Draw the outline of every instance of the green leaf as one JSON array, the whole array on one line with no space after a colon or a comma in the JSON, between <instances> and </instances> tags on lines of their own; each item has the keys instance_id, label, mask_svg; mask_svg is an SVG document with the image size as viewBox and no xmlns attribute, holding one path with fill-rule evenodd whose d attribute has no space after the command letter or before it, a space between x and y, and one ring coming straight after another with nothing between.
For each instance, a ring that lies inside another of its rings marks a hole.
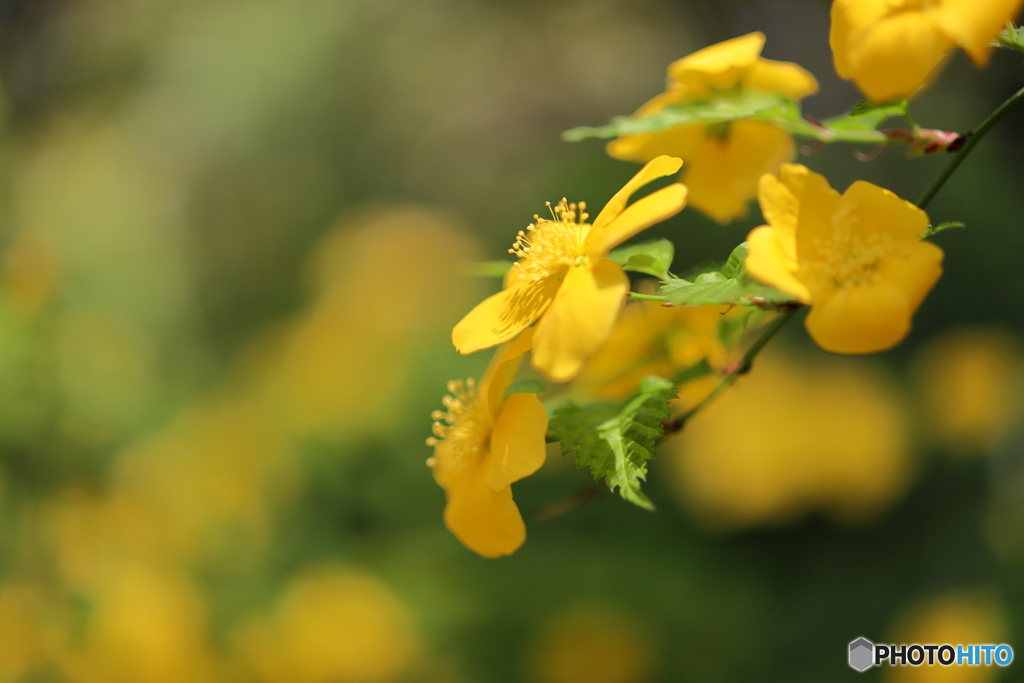
<instances>
[{"instance_id":1,"label":"green leaf","mask_svg":"<svg viewBox=\"0 0 1024 683\"><path fill-rule=\"evenodd\" d=\"M829 133L823 129L810 123L803 116L800 104L790 98L780 95L775 105L755 113L752 118L769 123L792 134L824 140L829 139Z\"/></svg>"},{"instance_id":2,"label":"green leaf","mask_svg":"<svg viewBox=\"0 0 1024 683\"><path fill-rule=\"evenodd\" d=\"M663 377L648 376L640 384L637 395L619 409L603 404L582 407L569 403L556 410L551 421L551 431L559 441L562 454L575 453L575 462L579 469L590 468L596 482L602 480L613 492L617 489L621 498L652 512L655 507L642 491L641 486L647 475L647 461L654 457L656 441L663 435L664 423L670 416L669 402L676 396L676 385Z\"/></svg>"},{"instance_id":3,"label":"green leaf","mask_svg":"<svg viewBox=\"0 0 1024 683\"><path fill-rule=\"evenodd\" d=\"M659 239L623 247L615 250L608 254L608 258L619 264L626 270L652 275L660 279L665 279L669 277L669 271L674 255L674 246L669 240Z\"/></svg>"},{"instance_id":4,"label":"green leaf","mask_svg":"<svg viewBox=\"0 0 1024 683\"><path fill-rule=\"evenodd\" d=\"M921 239L925 239L945 230L955 228L966 228L965 223L954 221L949 222L944 222L934 226L929 226L923 233Z\"/></svg>"},{"instance_id":5,"label":"green leaf","mask_svg":"<svg viewBox=\"0 0 1024 683\"><path fill-rule=\"evenodd\" d=\"M498 260L499 261L473 262L469 262L463 263L462 270L465 275L481 277L494 277L503 278L514 263L511 261Z\"/></svg>"},{"instance_id":6,"label":"green leaf","mask_svg":"<svg viewBox=\"0 0 1024 683\"><path fill-rule=\"evenodd\" d=\"M527 378L519 378L512 382L506 392L506 397L518 393L531 393L536 394L545 392L547 388L545 383L537 379Z\"/></svg>"},{"instance_id":7,"label":"green leaf","mask_svg":"<svg viewBox=\"0 0 1024 683\"><path fill-rule=\"evenodd\" d=\"M745 270L744 263L747 256L747 245L745 241L733 249L722 270L708 269L688 279L680 278L672 278L664 279L659 294L665 297L667 302L674 305L730 305L753 306L768 304L794 303L793 296L759 283L750 278Z\"/></svg>"},{"instance_id":8,"label":"green leaf","mask_svg":"<svg viewBox=\"0 0 1024 683\"><path fill-rule=\"evenodd\" d=\"M783 105L788 98L779 94L745 90L735 95L706 101L669 105L649 115L639 118L622 116L616 117L607 125L598 127L580 127L565 131L562 135L563 139L570 142L576 142L589 138L613 138L624 135L634 135L658 132L684 126L706 125L747 118Z\"/></svg>"},{"instance_id":9,"label":"green leaf","mask_svg":"<svg viewBox=\"0 0 1024 683\"><path fill-rule=\"evenodd\" d=\"M578 453L577 464L582 470L581 458L591 458L587 463L601 461L596 452L603 447L595 431L599 425L617 416L618 410L615 406L603 403L580 406L570 401L555 409L552 414L549 425L549 440L558 441L563 455ZM596 480L600 480L604 477L605 469L598 464L592 468Z\"/></svg>"},{"instance_id":10,"label":"green leaf","mask_svg":"<svg viewBox=\"0 0 1024 683\"><path fill-rule=\"evenodd\" d=\"M664 281L659 293L672 305L719 305L723 304L749 306L763 304L781 304L794 302L793 296L754 281L743 272L737 277L726 277L722 272L712 271L698 275L692 281L680 278L672 278Z\"/></svg>"},{"instance_id":11,"label":"green leaf","mask_svg":"<svg viewBox=\"0 0 1024 683\"><path fill-rule=\"evenodd\" d=\"M889 118L906 115L908 103L906 99L878 105L866 101L861 102L845 115L823 121L823 126L839 131L874 131Z\"/></svg>"},{"instance_id":12,"label":"green leaf","mask_svg":"<svg viewBox=\"0 0 1024 683\"><path fill-rule=\"evenodd\" d=\"M993 44L996 46L1014 50L1024 52L1024 27L1015 27L1010 23L1000 34L998 38Z\"/></svg>"},{"instance_id":13,"label":"green leaf","mask_svg":"<svg viewBox=\"0 0 1024 683\"><path fill-rule=\"evenodd\" d=\"M747 243L744 242L734 248L722 269L722 274L727 278L736 278L744 272L743 263L747 254Z\"/></svg>"}]
</instances>

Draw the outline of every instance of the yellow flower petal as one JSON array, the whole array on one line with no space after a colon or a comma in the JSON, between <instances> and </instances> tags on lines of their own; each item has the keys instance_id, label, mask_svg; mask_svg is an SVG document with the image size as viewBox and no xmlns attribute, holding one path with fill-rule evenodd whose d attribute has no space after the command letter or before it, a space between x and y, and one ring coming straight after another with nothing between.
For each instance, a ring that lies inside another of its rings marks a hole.
<instances>
[{"instance_id":1,"label":"yellow flower petal","mask_svg":"<svg viewBox=\"0 0 1024 683\"><path fill-rule=\"evenodd\" d=\"M574 267L566 275L559 292L539 323L534 338L532 365L552 381L565 382L578 374L586 360L595 353L608 338L629 289L629 280L620 266L605 258L592 268L586 266Z\"/></svg>"},{"instance_id":2,"label":"yellow flower petal","mask_svg":"<svg viewBox=\"0 0 1024 683\"><path fill-rule=\"evenodd\" d=\"M657 95L639 108L632 116L638 118L657 112L669 105L685 102L688 98L686 89L678 85L670 82L666 91Z\"/></svg>"},{"instance_id":3,"label":"yellow flower petal","mask_svg":"<svg viewBox=\"0 0 1024 683\"><path fill-rule=\"evenodd\" d=\"M460 353L467 354L496 345L511 339L539 318L550 303L559 287L558 277L553 275L541 280L520 282L481 302L456 325L452 333L453 344Z\"/></svg>"},{"instance_id":4,"label":"yellow flower petal","mask_svg":"<svg viewBox=\"0 0 1024 683\"><path fill-rule=\"evenodd\" d=\"M614 247L645 229L669 218L681 211L686 204L688 192L687 187L679 183L674 183L640 199L628 207L613 221L601 230L593 229L586 248L592 258L600 258Z\"/></svg>"},{"instance_id":5,"label":"yellow flower petal","mask_svg":"<svg viewBox=\"0 0 1024 683\"><path fill-rule=\"evenodd\" d=\"M502 402L508 387L518 371L523 356L532 346L532 340L535 329L531 327L526 329L514 340L503 345L496 353L480 381L478 388L478 393L487 403L487 408L493 422L496 418L501 408Z\"/></svg>"},{"instance_id":6,"label":"yellow flower petal","mask_svg":"<svg viewBox=\"0 0 1024 683\"><path fill-rule=\"evenodd\" d=\"M861 38L863 32L879 21L891 11L890 0L834 0L831 11L830 45L833 51L834 65L839 76L845 79L852 79L855 75L853 67L850 61L851 46L857 44Z\"/></svg>"},{"instance_id":7,"label":"yellow flower petal","mask_svg":"<svg viewBox=\"0 0 1024 683\"><path fill-rule=\"evenodd\" d=\"M864 31L860 41L852 44L848 53L854 81L862 92L873 102L884 102L912 96L929 81L945 55L954 47L955 41L940 28L931 14L911 11L888 16Z\"/></svg>"},{"instance_id":8,"label":"yellow flower petal","mask_svg":"<svg viewBox=\"0 0 1024 683\"><path fill-rule=\"evenodd\" d=\"M925 297L938 280L942 273L941 265L944 255L941 249L935 244L925 241L917 241L897 246L893 253L880 263L878 272L883 282L889 283L901 289L906 295L909 308L909 315L913 315Z\"/></svg>"},{"instance_id":9,"label":"yellow flower petal","mask_svg":"<svg viewBox=\"0 0 1024 683\"><path fill-rule=\"evenodd\" d=\"M830 296L820 301L816 300L806 320L806 327L811 336L820 347L828 351L845 354L865 354L886 350L898 344L910 330L910 322L913 311L906 293L897 285L883 280L879 285L839 288Z\"/></svg>"},{"instance_id":10,"label":"yellow flower petal","mask_svg":"<svg viewBox=\"0 0 1024 683\"><path fill-rule=\"evenodd\" d=\"M775 172L781 164L795 156L795 146L789 134L764 122L742 120L732 122L725 137L707 136L701 150L688 161L683 179L690 191L689 204L723 225L747 214L749 200L755 195L760 177L765 173Z\"/></svg>"},{"instance_id":11,"label":"yellow flower petal","mask_svg":"<svg viewBox=\"0 0 1024 683\"><path fill-rule=\"evenodd\" d=\"M762 176L759 185L759 198L762 212L774 230L774 245L766 244L764 236L758 236L759 246L754 249L762 253L753 260L754 278L797 296L801 301L808 302L810 294L798 270L797 253L803 258L814 258L817 254L816 240L827 240L831 238L832 218L841 201L840 195L829 186L827 179L800 164L783 164L777 178L769 175ZM788 279L779 272L778 266L793 273L797 282ZM771 266L763 259L776 260L781 258L777 267ZM803 248L798 249L798 233Z\"/></svg>"},{"instance_id":12,"label":"yellow flower petal","mask_svg":"<svg viewBox=\"0 0 1024 683\"><path fill-rule=\"evenodd\" d=\"M823 176L807 171L803 181L802 193L797 196L800 206L796 233L797 255L800 262L828 260L828 256L821 251L832 243L835 229L834 219L840 210L842 199L841 195L831 187ZM807 282L802 273L798 271L796 276L802 281Z\"/></svg>"},{"instance_id":13,"label":"yellow flower petal","mask_svg":"<svg viewBox=\"0 0 1024 683\"><path fill-rule=\"evenodd\" d=\"M513 553L525 542L526 531L521 515L512 497L511 487L506 487L500 491L494 491L487 483L486 470L482 464L474 464L465 470L447 491L448 500L444 515L445 525L465 546L484 557L493 558Z\"/></svg>"},{"instance_id":14,"label":"yellow flower petal","mask_svg":"<svg viewBox=\"0 0 1024 683\"><path fill-rule=\"evenodd\" d=\"M640 188L660 177L671 175L679 171L683 163L680 159L662 155L651 160L613 196L594 220L592 230L599 231L617 218L626 207L631 196Z\"/></svg>"},{"instance_id":15,"label":"yellow flower petal","mask_svg":"<svg viewBox=\"0 0 1024 683\"><path fill-rule=\"evenodd\" d=\"M548 416L542 404L535 394L518 393L510 396L504 403L494 426L491 441L491 449L487 459L487 476L489 486L496 491L500 491L512 483L536 472L544 463L546 456L546 434L548 426Z\"/></svg>"},{"instance_id":16,"label":"yellow flower petal","mask_svg":"<svg viewBox=\"0 0 1024 683\"><path fill-rule=\"evenodd\" d=\"M728 89L739 81L745 71L758 60L765 41L764 33L756 32L710 46L681 59L670 65L668 71L670 78L685 86L696 96L704 96L708 88L717 89Z\"/></svg>"},{"instance_id":17,"label":"yellow flower petal","mask_svg":"<svg viewBox=\"0 0 1024 683\"><path fill-rule=\"evenodd\" d=\"M789 241L780 243L789 257L795 259L795 231L800 209L799 198L803 193L803 188L809 168L796 164L783 164L778 177L771 174L763 174L758 183L758 198L762 214L767 222Z\"/></svg>"},{"instance_id":18,"label":"yellow flower petal","mask_svg":"<svg viewBox=\"0 0 1024 683\"><path fill-rule=\"evenodd\" d=\"M890 235L894 241L918 241L929 224L929 218L923 210L886 189L865 181L855 181L843 195L843 204L856 212L861 233L865 235L876 233Z\"/></svg>"},{"instance_id":19,"label":"yellow flower petal","mask_svg":"<svg viewBox=\"0 0 1024 683\"><path fill-rule=\"evenodd\" d=\"M752 231L748 236L748 252L745 262L745 267L750 276L756 280L792 295L802 302L809 303L811 299L810 293L806 286L797 279L794 274L797 268L795 260L786 253L786 249L780 243L780 238L785 239L775 227L763 226Z\"/></svg>"},{"instance_id":20,"label":"yellow flower petal","mask_svg":"<svg viewBox=\"0 0 1024 683\"><path fill-rule=\"evenodd\" d=\"M685 159L692 158L703 147L706 136L706 126L699 125L682 127L656 133L623 136L609 142L606 147L607 153L614 158L627 161L644 162L662 154Z\"/></svg>"},{"instance_id":21,"label":"yellow flower petal","mask_svg":"<svg viewBox=\"0 0 1024 683\"><path fill-rule=\"evenodd\" d=\"M1018 15L1022 4L1021 0L944 0L937 12L937 19L939 24L947 34L957 39L976 65L986 63L992 48L991 43L999 34L1004 27Z\"/></svg>"},{"instance_id":22,"label":"yellow flower petal","mask_svg":"<svg viewBox=\"0 0 1024 683\"><path fill-rule=\"evenodd\" d=\"M743 85L750 89L773 93L781 93L794 100L798 100L818 92L818 83L814 76L796 64L763 59L760 59L752 65L743 78Z\"/></svg>"}]
</instances>

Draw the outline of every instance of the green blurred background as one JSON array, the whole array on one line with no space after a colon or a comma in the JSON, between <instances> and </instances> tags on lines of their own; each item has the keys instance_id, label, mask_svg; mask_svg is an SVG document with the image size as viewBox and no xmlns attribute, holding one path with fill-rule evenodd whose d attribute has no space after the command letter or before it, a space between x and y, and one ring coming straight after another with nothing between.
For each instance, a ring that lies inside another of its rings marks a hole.
<instances>
[{"instance_id":1,"label":"green blurred background","mask_svg":"<svg viewBox=\"0 0 1024 683\"><path fill-rule=\"evenodd\" d=\"M828 46L828 3L821 0L215 0L5 0L0 8L0 681L349 683L426 682L644 683L658 681L1024 680L1023 668L853 672L846 664L846 645L859 635L880 642L1020 642L1024 621L1024 417L1020 401L1024 187L1024 109L1008 115L930 207L933 220L967 223L934 238L946 250L945 275L919 312L911 338L895 350L869 359L838 359L814 350L797 325L759 362L744 394L665 447L646 486L659 511L652 515L608 495L554 521L535 521L537 512L590 484L554 451L543 471L514 487L528 526L528 542L510 559L483 560L461 546L442 526L443 492L432 480L424 440L448 379L480 375L487 354L460 358L447 339L452 325L497 283L462 276L462 262L503 257L513 237L547 201L567 196L599 207L636 169L606 157L600 144L560 142L561 130L626 114L663 89L665 66L702 46L756 30L767 33L766 57L799 62L822 82L804 110L820 118L844 112L860 98L834 75ZM922 125L966 132L1024 82L1020 55L999 52L982 72L958 55L912 110ZM846 145L801 158L839 188L865 178L914 199L947 160L906 160L894 149L865 164ZM723 259L760 219L753 204L751 218L724 228L689 210L644 235L670 237L677 245L676 268Z\"/></svg>"}]
</instances>

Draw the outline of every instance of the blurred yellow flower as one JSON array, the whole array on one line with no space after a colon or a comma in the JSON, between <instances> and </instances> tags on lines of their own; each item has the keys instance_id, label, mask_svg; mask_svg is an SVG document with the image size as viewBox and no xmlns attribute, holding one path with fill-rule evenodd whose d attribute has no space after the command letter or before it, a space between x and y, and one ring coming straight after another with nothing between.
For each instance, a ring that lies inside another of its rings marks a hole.
<instances>
[{"instance_id":1,"label":"blurred yellow flower","mask_svg":"<svg viewBox=\"0 0 1024 683\"><path fill-rule=\"evenodd\" d=\"M830 39L836 71L843 78L852 80L869 99L877 103L911 97L930 80L943 58L957 45L961 46L977 66L986 63L992 48L991 43L1020 10L1022 0L835 0L832 6L832 21Z\"/></svg>"},{"instance_id":2,"label":"blurred yellow flower","mask_svg":"<svg viewBox=\"0 0 1024 683\"><path fill-rule=\"evenodd\" d=\"M920 239L929 224L926 213L887 190L862 180L853 183L842 196L830 187L825 178L798 164L785 164L777 177L765 174L759 184L759 201L768 225L754 229L748 237L747 270L753 278L788 293L812 308L806 320L807 330L820 347L836 353L858 354L882 351L898 344L910 330L911 318L941 274L942 249Z\"/></svg>"},{"instance_id":3,"label":"blurred yellow flower","mask_svg":"<svg viewBox=\"0 0 1024 683\"><path fill-rule=\"evenodd\" d=\"M791 135L765 122L749 120L737 120L725 124L687 126L656 133L623 136L607 144L608 154L619 159L644 162L662 153L680 157L686 162L683 180L690 189L690 204L723 225L747 214L749 201L755 194L758 179L763 173L776 172L780 164L795 157L795 146ZM747 91L783 94L797 101L818 91L818 84L813 76L795 64L769 60L759 57L765 41L763 33L756 32L703 49L668 66L668 89L644 105L633 116L639 118L653 114L671 105L698 102L715 97L732 96Z\"/></svg>"},{"instance_id":4,"label":"blurred yellow flower","mask_svg":"<svg viewBox=\"0 0 1024 683\"><path fill-rule=\"evenodd\" d=\"M923 419L922 432L930 439L940 444L954 454L969 455L982 453L1007 428L1018 407L1021 384L1021 351L1018 343L1008 332L994 329L963 329L950 332L932 341L916 355L913 373L922 398Z\"/></svg>"},{"instance_id":5,"label":"blurred yellow flower","mask_svg":"<svg viewBox=\"0 0 1024 683\"><path fill-rule=\"evenodd\" d=\"M528 328L521 336L499 349L478 386L471 380L450 382L448 387L452 394L443 400L447 412L435 411L434 435L426 443L435 449L434 456L428 460L437 481L446 491L447 503L444 515L446 526L467 547L485 557L496 557L514 552L525 540L525 526L512 496L510 484L532 474L545 463L548 415L536 395L528 393L505 395L524 354L529 350L534 331Z\"/></svg>"},{"instance_id":6,"label":"blurred yellow flower","mask_svg":"<svg viewBox=\"0 0 1024 683\"><path fill-rule=\"evenodd\" d=\"M207 647L204 606L193 586L174 568L126 558L107 566L108 571L85 596L91 606L83 639L61 658L59 664L67 678L76 683L171 683L212 681L211 659Z\"/></svg>"},{"instance_id":7,"label":"blurred yellow flower","mask_svg":"<svg viewBox=\"0 0 1024 683\"><path fill-rule=\"evenodd\" d=\"M24 310L33 310L43 303L56 289L58 278L58 267L56 255L51 245L40 235L33 233L23 233L18 235L5 252L3 258L1 275L4 287L16 304Z\"/></svg>"},{"instance_id":8,"label":"blurred yellow flower","mask_svg":"<svg viewBox=\"0 0 1024 683\"><path fill-rule=\"evenodd\" d=\"M653 672L654 652L643 629L627 614L600 605L589 605L576 608L560 616L547 626L534 643L528 658L528 682L533 683L642 683L650 679Z\"/></svg>"},{"instance_id":9,"label":"blurred yellow flower","mask_svg":"<svg viewBox=\"0 0 1024 683\"><path fill-rule=\"evenodd\" d=\"M910 474L910 446L903 402L881 372L865 360L801 357L799 362L772 348L759 358L754 372L741 378L675 437L666 441L661 452L684 503L716 526L737 527L786 522L809 510L824 509L845 520L867 516L895 499L904 489Z\"/></svg>"},{"instance_id":10,"label":"blurred yellow flower","mask_svg":"<svg viewBox=\"0 0 1024 683\"><path fill-rule=\"evenodd\" d=\"M475 258L475 244L454 219L440 212L414 206L399 206L360 211L337 222L316 247L309 268L316 299L288 325L268 335L264 394L270 411L291 431L332 435L341 431L390 424L392 416L390 409L409 372L410 355L421 336L446 326L474 296L475 288L460 275L459 264ZM384 306L379 306L383 262L391 272L403 272L408 282L416 283ZM436 251L432 259L421 258L427 249ZM451 294L438 298L441 290Z\"/></svg>"},{"instance_id":11,"label":"blurred yellow flower","mask_svg":"<svg viewBox=\"0 0 1024 683\"><path fill-rule=\"evenodd\" d=\"M893 629L893 639L889 642L900 643L969 644L1006 642L1007 630L1005 611L991 596L981 592L957 592L939 596L912 608L898 617ZM999 675L999 666L910 666L885 667L885 680L889 683L988 683Z\"/></svg>"},{"instance_id":12,"label":"blurred yellow flower","mask_svg":"<svg viewBox=\"0 0 1024 683\"><path fill-rule=\"evenodd\" d=\"M408 669L419 647L417 635L406 609L391 591L375 577L360 570L330 565L308 569L291 583L272 614L254 619L242 628L237 639L238 649L260 680L269 683L383 683L394 680Z\"/></svg>"},{"instance_id":13,"label":"blurred yellow flower","mask_svg":"<svg viewBox=\"0 0 1024 683\"><path fill-rule=\"evenodd\" d=\"M22 583L11 582L0 585L0 682L27 680L32 671L42 666L54 642L50 630L46 626L46 613L51 607L37 591Z\"/></svg>"},{"instance_id":14,"label":"blurred yellow flower","mask_svg":"<svg viewBox=\"0 0 1024 683\"><path fill-rule=\"evenodd\" d=\"M129 516L133 507L141 508L149 518L160 543L182 556L196 557L215 551L227 533L244 538L243 549L256 553L268 539L271 505L293 492L302 474L290 441L273 413L259 402L230 395L198 402L181 412L162 432L123 451L115 462L110 479L115 496L111 501L111 511L118 510L117 517Z\"/></svg>"},{"instance_id":15,"label":"blurred yellow flower","mask_svg":"<svg viewBox=\"0 0 1024 683\"><path fill-rule=\"evenodd\" d=\"M467 354L510 340L539 319L533 344L532 365L553 381L564 382L576 376L587 359L608 339L629 288L629 281L621 266L605 257L609 250L641 231L678 213L686 203L687 188L676 182L626 206L632 194L655 179L678 172L681 160L663 156L653 159L614 196L590 225L584 204L569 204L563 199L552 211L552 221L535 216L536 222L520 233L510 252L519 258L506 277L506 289L479 304L454 327L452 341L460 353Z\"/></svg>"},{"instance_id":16,"label":"blurred yellow flower","mask_svg":"<svg viewBox=\"0 0 1024 683\"><path fill-rule=\"evenodd\" d=\"M573 385L574 394L582 398L616 401L632 395L644 377L651 374L671 378L705 359L713 371L722 369L730 356L720 334L721 323L731 312L730 306L668 307L652 302L640 301L627 304L606 344L591 359Z\"/></svg>"}]
</instances>

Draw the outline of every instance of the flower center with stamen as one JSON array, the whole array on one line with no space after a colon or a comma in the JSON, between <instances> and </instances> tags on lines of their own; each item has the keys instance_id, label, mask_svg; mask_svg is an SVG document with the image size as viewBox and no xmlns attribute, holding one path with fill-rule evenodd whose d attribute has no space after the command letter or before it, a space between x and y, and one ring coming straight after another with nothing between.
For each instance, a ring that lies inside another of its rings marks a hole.
<instances>
[{"instance_id":1,"label":"flower center with stamen","mask_svg":"<svg viewBox=\"0 0 1024 683\"><path fill-rule=\"evenodd\" d=\"M427 439L426 444L435 449L434 456L427 460L428 467L450 470L464 467L475 459L482 457L490 435L490 420L481 397L478 393L473 378L464 382L460 380L449 381L447 388L451 394L441 399L446 411L434 411L431 416L435 421L433 427L434 436Z\"/></svg>"},{"instance_id":2,"label":"flower center with stamen","mask_svg":"<svg viewBox=\"0 0 1024 683\"><path fill-rule=\"evenodd\" d=\"M879 282L881 277L877 267L893 250L892 234L875 232L866 234L860 228L860 218L846 207L832 218L832 234L829 238L814 237L812 254L799 258L800 270L810 278L803 278L816 289L831 289L867 286Z\"/></svg>"},{"instance_id":3,"label":"flower center with stamen","mask_svg":"<svg viewBox=\"0 0 1024 683\"><path fill-rule=\"evenodd\" d=\"M585 256L585 248L591 225L586 222L590 215L585 212L586 206L584 202L570 203L564 198L554 207L547 203L552 215L552 220L534 216L535 223L529 225L525 231L519 231L515 242L509 252L519 259L513 266L513 272L519 280L540 280L554 274L562 274L570 267L580 264Z\"/></svg>"}]
</instances>

